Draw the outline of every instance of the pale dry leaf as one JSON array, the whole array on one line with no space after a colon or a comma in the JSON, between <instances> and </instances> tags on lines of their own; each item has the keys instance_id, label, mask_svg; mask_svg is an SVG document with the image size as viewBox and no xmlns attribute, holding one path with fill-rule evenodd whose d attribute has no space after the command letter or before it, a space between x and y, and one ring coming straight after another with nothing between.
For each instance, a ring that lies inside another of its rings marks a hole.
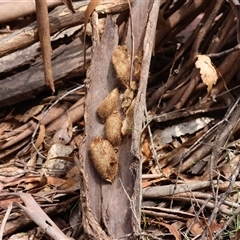
<instances>
[{"instance_id":1,"label":"pale dry leaf","mask_svg":"<svg viewBox=\"0 0 240 240\"><path fill-rule=\"evenodd\" d=\"M70 118L67 114L67 118L58 130L57 130L52 139L52 143L68 144L71 140L73 135L72 127L72 123Z\"/></svg>"},{"instance_id":2,"label":"pale dry leaf","mask_svg":"<svg viewBox=\"0 0 240 240\"><path fill-rule=\"evenodd\" d=\"M29 239L29 235L25 232L20 232L22 233L18 233L13 235L9 238L7 239L12 240L28 240Z\"/></svg>"},{"instance_id":3,"label":"pale dry leaf","mask_svg":"<svg viewBox=\"0 0 240 240\"><path fill-rule=\"evenodd\" d=\"M212 90L213 85L216 84L218 77L217 71L216 70L212 63L210 58L208 56L204 55L198 55L198 59L195 63L196 68L199 68L200 70L201 77L203 82L207 85L207 89L208 93Z\"/></svg>"},{"instance_id":4,"label":"pale dry leaf","mask_svg":"<svg viewBox=\"0 0 240 240\"><path fill-rule=\"evenodd\" d=\"M172 142L173 138L174 137L178 137L183 136L187 134L192 134L203 128L213 120L213 118L203 117L192 120L168 127L163 130L158 129L154 132L153 136L153 140L155 148L158 150L164 147L166 143L168 143Z\"/></svg>"},{"instance_id":5,"label":"pale dry leaf","mask_svg":"<svg viewBox=\"0 0 240 240\"><path fill-rule=\"evenodd\" d=\"M39 148L42 143L43 143L45 135L45 130L46 132L45 126L42 124L40 124L39 131L37 139L35 143L35 147L38 148ZM31 152L34 152L35 150L35 149L33 146L31 149Z\"/></svg>"},{"instance_id":6,"label":"pale dry leaf","mask_svg":"<svg viewBox=\"0 0 240 240\"><path fill-rule=\"evenodd\" d=\"M71 146L67 146L62 144L53 144L49 150L47 155L47 159L45 163L43 164L43 168L46 169L48 174L57 176L65 174L73 167L73 164L69 161L63 158L65 157L69 157L69 156L72 152L75 149Z\"/></svg>"}]
</instances>

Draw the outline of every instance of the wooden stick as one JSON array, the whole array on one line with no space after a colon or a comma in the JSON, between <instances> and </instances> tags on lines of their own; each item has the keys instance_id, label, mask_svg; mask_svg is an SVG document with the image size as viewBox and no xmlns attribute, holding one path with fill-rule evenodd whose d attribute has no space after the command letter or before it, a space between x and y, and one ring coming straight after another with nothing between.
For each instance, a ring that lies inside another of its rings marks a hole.
<instances>
[{"instance_id":1,"label":"wooden stick","mask_svg":"<svg viewBox=\"0 0 240 240\"><path fill-rule=\"evenodd\" d=\"M38 31L43 59L44 69L45 81L46 85L50 86L51 90L55 93L55 89L52 71L51 55L52 51L50 37L50 29L49 24L48 9L46 0L35 0L36 6L36 11L37 21Z\"/></svg>"}]
</instances>

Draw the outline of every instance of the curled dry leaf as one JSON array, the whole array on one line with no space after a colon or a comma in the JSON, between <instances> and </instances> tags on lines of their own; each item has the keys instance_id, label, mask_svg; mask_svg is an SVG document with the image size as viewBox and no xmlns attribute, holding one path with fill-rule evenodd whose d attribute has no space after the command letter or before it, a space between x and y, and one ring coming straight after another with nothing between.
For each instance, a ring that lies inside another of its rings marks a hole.
<instances>
[{"instance_id":1,"label":"curled dry leaf","mask_svg":"<svg viewBox=\"0 0 240 240\"><path fill-rule=\"evenodd\" d=\"M68 144L71 140L73 135L72 124L71 120L68 114L66 114L66 121L64 121L60 128L57 130L53 137L51 142L53 143Z\"/></svg>"},{"instance_id":2,"label":"curled dry leaf","mask_svg":"<svg viewBox=\"0 0 240 240\"><path fill-rule=\"evenodd\" d=\"M126 116L123 122L122 128L121 131L123 136L127 135L128 134L130 135L132 131L133 124L134 110L135 103L135 99L133 99L133 102L132 100L131 104L126 112Z\"/></svg>"},{"instance_id":3,"label":"curled dry leaf","mask_svg":"<svg viewBox=\"0 0 240 240\"><path fill-rule=\"evenodd\" d=\"M211 60L208 56L204 55L198 55L198 59L195 63L196 68L199 68L200 70L201 77L203 82L207 85L207 89L208 93L212 90L213 85L216 84L218 77L218 76L217 72L215 68L212 64Z\"/></svg>"},{"instance_id":4,"label":"curled dry leaf","mask_svg":"<svg viewBox=\"0 0 240 240\"><path fill-rule=\"evenodd\" d=\"M114 109L115 111L119 100L119 93L118 88L116 88L112 90L107 97L103 100L99 106L98 105L97 112L98 116L101 121L101 122L105 122L108 116L113 113Z\"/></svg>"},{"instance_id":5,"label":"curled dry leaf","mask_svg":"<svg viewBox=\"0 0 240 240\"><path fill-rule=\"evenodd\" d=\"M122 123L120 114L118 111L114 111L107 119L105 125L105 135L108 141L115 147L119 147L121 143L122 138L121 137L121 131Z\"/></svg>"},{"instance_id":6,"label":"curled dry leaf","mask_svg":"<svg viewBox=\"0 0 240 240\"><path fill-rule=\"evenodd\" d=\"M141 70L141 66L143 54L142 50L141 49L136 57L135 55L134 62L134 75L136 80L139 81L140 79Z\"/></svg>"},{"instance_id":7,"label":"curled dry leaf","mask_svg":"<svg viewBox=\"0 0 240 240\"><path fill-rule=\"evenodd\" d=\"M122 86L128 88L129 84L130 74L130 70L131 62L130 55L129 53L126 45L121 45L123 46L118 46L115 50L112 56L112 62L117 75L117 78Z\"/></svg>"},{"instance_id":8,"label":"curled dry leaf","mask_svg":"<svg viewBox=\"0 0 240 240\"><path fill-rule=\"evenodd\" d=\"M75 13L74 6L73 8L72 0L62 0L62 1L68 8L72 13Z\"/></svg>"},{"instance_id":9,"label":"curled dry leaf","mask_svg":"<svg viewBox=\"0 0 240 240\"><path fill-rule=\"evenodd\" d=\"M95 137L97 138L94 138L90 146L90 156L94 166L96 170L101 177L107 181L111 183L113 182L117 174L118 170L118 162L116 154L113 147L108 140L106 140L100 137Z\"/></svg>"},{"instance_id":10,"label":"curled dry leaf","mask_svg":"<svg viewBox=\"0 0 240 240\"><path fill-rule=\"evenodd\" d=\"M126 112L126 111L129 107L134 97L134 92L129 88L127 88L124 93L123 96L123 100L121 106L124 112Z\"/></svg>"},{"instance_id":11,"label":"curled dry leaf","mask_svg":"<svg viewBox=\"0 0 240 240\"><path fill-rule=\"evenodd\" d=\"M178 137L183 136L187 134L191 134L195 133L206 126L215 119L211 118L205 117L200 117L202 118L199 118L188 121L171 126L164 129L165 130L158 129L154 131L153 138L153 142L156 149L157 150L162 149L166 144L171 142L173 141L173 137Z\"/></svg>"},{"instance_id":12,"label":"curled dry leaf","mask_svg":"<svg viewBox=\"0 0 240 240\"><path fill-rule=\"evenodd\" d=\"M73 147L69 145L65 145L57 143L52 145L48 152L46 161L43 165L43 167L47 173L48 175L57 176L65 175L73 166L73 163L69 161L69 157L71 153L72 153L74 149Z\"/></svg>"}]
</instances>

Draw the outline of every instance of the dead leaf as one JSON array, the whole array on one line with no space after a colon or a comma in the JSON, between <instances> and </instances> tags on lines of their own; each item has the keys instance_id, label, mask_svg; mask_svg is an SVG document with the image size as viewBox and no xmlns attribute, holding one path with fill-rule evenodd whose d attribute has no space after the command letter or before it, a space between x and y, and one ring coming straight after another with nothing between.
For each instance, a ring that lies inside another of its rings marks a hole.
<instances>
[{"instance_id":1,"label":"dead leaf","mask_svg":"<svg viewBox=\"0 0 240 240\"><path fill-rule=\"evenodd\" d=\"M129 107L130 106L132 101L134 97L134 92L129 88L127 88L124 92L123 96L123 100L121 106L124 112L126 112L126 111Z\"/></svg>"},{"instance_id":2,"label":"dead leaf","mask_svg":"<svg viewBox=\"0 0 240 240\"><path fill-rule=\"evenodd\" d=\"M212 63L210 58L208 56L204 55L197 55L198 59L195 63L196 68L199 68L200 70L201 77L203 82L207 85L207 89L208 93L211 92L213 85L216 84L218 77L217 71L216 70Z\"/></svg>"},{"instance_id":3,"label":"dead leaf","mask_svg":"<svg viewBox=\"0 0 240 240\"><path fill-rule=\"evenodd\" d=\"M126 113L126 116L123 122L121 131L123 136L128 135L126 134L131 134L132 132L133 121L134 111L135 104L135 100L134 98Z\"/></svg>"},{"instance_id":4,"label":"dead leaf","mask_svg":"<svg viewBox=\"0 0 240 240\"><path fill-rule=\"evenodd\" d=\"M41 125L40 123L39 132L37 139L35 143L35 147L38 148L39 148L39 146L43 143L45 135L45 127L42 123ZM33 152L36 150L34 149L36 148L32 147L31 152Z\"/></svg>"},{"instance_id":5,"label":"dead leaf","mask_svg":"<svg viewBox=\"0 0 240 240\"><path fill-rule=\"evenodd\" d=\"M167 228L171 234L175 237L175 240L181 240L181 236L179 232L174 226L161 222L159 222L159 225L161 225Z\"/></svg>"},{"instance_id":6,"label":"dead leaf","mask_svg":"<svg viewBox=\"0 0 240 240\"><path fill-rule=\"evenodd\" d=\"M234 154L228 153L227 159L228 157L228 162L225 164L220 168L221 172L226 178L227 179L229 179L232 175L237 166L237 165L239 161L239 156L234 156Z\"/></svg>"},{"instance_id":7,"label":"dead leaf","mask_svg":"<svg viewBox=\"0 0 240 240\"><path fill-rule=\"evenodd\" d=\"M4 136L2 135L6 132L10 132L11 131L18 126L18 122L17 119L11 118L13 119L10 119L0 123L0 136Z\"/></svg>"},{"instance_id":8,"label":"dead leaf","mask_svg":"<svg viewBox=\"0 0 240 240\"><path fill-rule=\"evenodd\" d=\"M143 141L141 149L142 153L146 160L148 160L152 157L152 153L150 148L149 143L147 138L146 137Z\"/></svg>"},{"instance_id":9,"label":"dead leaf","mask_svg":"<svg viewBox=\"0 0 240 240\"><path fill-rule=\"evenodd\" d=\"M197 219L195 220L193 224L192 223L192 219L188 219L187 223L186 224L187 227L191 226L189 225L192 224L191 229L190 227L190 232L195 236L197 236L201 234L202 234L205 223L204 225L204 221L200 221Z\"/></svg>"},{"instance_id":10,"label":"dead leaf","mask_svg":"<svg viewBox=\"0 0 240 240\"><path fill-rule=\"evenodd\" d=\"M174 137L178 137L183 136L187 134L192 134L203 128L213 120L213 118L203 117L195 119L186 122L180 123L179 124L168 127L163 130L158 129L154 132L153 137L154 147L155 145L156 150L158 150L164 147L166 143L168 143L172 142L173 138Z\"/></svg>"},{"instance_id":11,"label":"dead leaf","mask_svg":"<svg viewBox=\"0 0 240 240\"><path fill-rule=\"evenodd\" d=\"M62 1L68 8L72 13L75 13L75 11L72 4L72 0L62 0Z\"/></svg>"},{"instance_id":12,"label":"dead leaf","mask_svg":"<svg viewBox=\"0 0 240 240\"><path fill-rule=\"evenodd\" d=\"M60 144L56 144L52 145L48 152L46 161L43 165L43 168L47 170L47 173L53 176L57 176L66 174L71 167L72 169L73 164L71 161L62 159L65 157L69 157L69 156L72 152L74 148L72 146L68 146Z\"/></svg>"},{"instance_id":13,"label":"dead leaf","mask_svg":"<svg viewBox=\"0 0 240 240\"><path fill-rule=\"evenodd\" d=\"M7 239L12 240L17 240L15 239L20 240L28 240L29 238L28 234L24 232L19 233L14 234L9 238Z\"/></svg>"},{"instance_id":14,"label":"dead leaf","mask_svg":"<svg viewBox=\"0 0 240 240\"><path fill-rule=\"evenodd\" d=\"M143 53L143 52L144 51L140 50L137 56L134 57L134 75L136 80L138 81L140 80L141 68Z\"/></svg>"},{"instance_id":15,"label":"dead leaf","mask_svg":"<svg viewBox=\"0 0 240 240\"><path fill-rule=\"evenodd\" d=\"M54 135L52 141L50 142L54 143L67 144L71 141L73 133L72 128L72 123L67 113L67 117L66 121L64 121L62 125Z\"/></svg>"}]
</instances>

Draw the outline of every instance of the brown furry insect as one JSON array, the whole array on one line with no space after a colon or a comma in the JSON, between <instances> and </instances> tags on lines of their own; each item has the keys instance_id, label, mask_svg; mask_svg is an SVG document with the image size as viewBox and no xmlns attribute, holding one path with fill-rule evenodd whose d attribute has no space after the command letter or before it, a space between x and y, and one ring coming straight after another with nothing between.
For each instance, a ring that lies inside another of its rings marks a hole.
<instances>
[{"instance_id":1,"label":"brown furry insect","mask_svg":"<svg viewBox=\"0 0 240 240\"><path fill-rule=\"evenodd\" d=\"M114 111L107 119L105 123L105 129L104 127L105 132L105 136L108 141L115 147L119 147L121 143L122 138L121 137L121 131L122 123L120 114L118 111Z\"/></svg>"},{"instance_id":2,"label":"brown furry insect","mask_svg":"<svg viewBox=\"0 0 240 240\"><path fill-rule=\"evenodd\" d=\"M130 77L130 72L131 62L130 55L129 53L126 45L121 45L123 46L118 46L115 50L112 56L112 61L114 68L116 72L117 78L121 85L128 89L129 85Z\"/></svg>"},{"instance_id":3,"label":"brown furry insect","mask_svg":"<svg viewBox=\"0 0 240 240\"><path fill-rule=\"evenodd\" d=\"M117 105L119 100L119 93L118 88L114 88L101 103L98 107L97 109L97 113L99 118L101 122L105 122L108 116L115 110L116 110Z\"/></svg>"},{"instance_id":4,"label":"brown furry insect","mask_svg":"<svg viewBox=\"0 0 240 240\"><path fill-rule=\"evenodd\" d=\"M116 177L118 170L118 162L116 154L113 147L108 140L106 140L100 137L95 137L92 142L90 146L90 156L93 163L94 167L100 176L107 181L111 183L113 182Z\"/></svg>"}]
</instances>

